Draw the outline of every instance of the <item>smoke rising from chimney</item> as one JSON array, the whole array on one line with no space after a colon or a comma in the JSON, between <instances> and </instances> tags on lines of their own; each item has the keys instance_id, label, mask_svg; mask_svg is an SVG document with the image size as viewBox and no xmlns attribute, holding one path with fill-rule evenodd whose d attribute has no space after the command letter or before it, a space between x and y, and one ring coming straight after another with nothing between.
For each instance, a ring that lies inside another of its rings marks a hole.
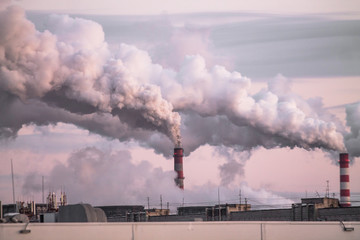
<instances>
[{"instance_id":1,"label":"smoke rising from chimney","mask_svg":"<svg viewBox=\"0 0 360 240\"><path fill-rule=\"evenodd\" d=\"M129 150L124 150L100 149L96 147L86 147L72 152L65 163L57 162L52 170L47 172L46 177L46 185L52 186L55 190L59 191L62 185L66 186L66 192L71 203L75 203L87 201L94 205L135 204L143 204L147 196L150 197L152 207L154 207L154 199L158 199L161 194L172 205L177 207L181 204L181 200L185 196L186 203L212 202L217 203L217 195L218 185L209 182L202 185L197 185L192 189L181 190L175 186L174 179L176 175L174 171L165 171L161 168L155 167L148 161L143 161L136 163L132 162L133 158ZM244 182L240 186L244 195L250 198L259 198L265 204L279 204L280 201L284 204L290 204L294 202L264 189L258 190L253 189ZM35 171L30 173L25 177L22 189L22 194L32 194L41 193L41 174ZM221 193L223 199L232 199L237 196L238 186L234 188L228 187L222 187Z\"/></svg>"},{"instance_id":2,"label":"smoke rising from chimney","mask_svg":"<svg viewBox=\"0 0 360 240\"><path fill-rule=\"evenodd\" d=\"M104 38L104 34L100 25L91 21L80 19L74 19L67 16L51 16L48 24L57 29L56 35L48 31L38 32L33 24L25 18L25 14L23 10L17 7L12 6L1 12L0 48L1 52L0 59L1 68L0 73L1 78L0 87L1 91L18 98L23 102L35 99L52 106L82 115L94 113L107 113L116 116L133 128L156 130L165 134L175 143L179 132L180 118L178 113L173 111L172 104L163 98L159 87L148 82L143 82L131 74L131 69L119 58L112 57ZM120 55L128 61L127 54L132 51L131 47L123 46Z\"/></svg>"},{"instance_id":3,"label":"smoke rising from chimney","mask_svg":"<svg viewBox=\"0 0 360 240\"><path fill-rule=\"evenodd\" d=\"M33 23L26 19L24 11L18 7L10 6L0 12L0 109L4 118L0 119L0 137L15 136L23 124L53 124L59 122L71 123L95 133L125 141L134 139L169 157L171 146L181 144L180 138L185 139L182 144L188 153L204 144L232 146L240 146L244 151L260 146L267 148L280 147L301 147L307 149L321 148L329 150L345 151L344 136L350 155L359 156L359 152L352 148L352 139L358 138L357 127L352 119L359 110L348 110L349 117L348 124L352 126L351 134L347 134L341 125L322 109L320 110L310 101L291 93L291 85L285 77L278 76L264 89L254 95L250 95L251 80L237 72L230 72L222 66L214 66L208 70L204 58L198 55L187 56L177 72L154 63L148 53L126 44L121 44L117 52L111 52L104 38L104 33L100 25L92 21L60 15L51 15L47 24L50 30L38 32Z\"/></svg>"}]
</instances>

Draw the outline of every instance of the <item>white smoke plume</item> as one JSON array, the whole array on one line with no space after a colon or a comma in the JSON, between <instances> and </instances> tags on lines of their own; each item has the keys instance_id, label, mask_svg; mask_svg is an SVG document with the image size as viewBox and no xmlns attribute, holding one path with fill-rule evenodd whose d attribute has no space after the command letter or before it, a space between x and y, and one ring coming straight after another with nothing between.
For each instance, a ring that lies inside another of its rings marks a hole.
<instances>
[{"instance_id":1,"label":"white smoke plume","mask_svg":"<svg viewBox=\"0 0 360 240\"><path fill-rule=\"evenodd\" d=\"M348 107L346 107L347 119L346 117L347 124L350 128L351 132L345 136L345 143L347 150L351 153L349 157L360 156L360 102L346 106Z\"/></svg>"},{"instance_id":2,"label":"white smoke plume","mask_svg":"<svg viewBox=\"0 0 360 240\"><path fill-rule=\"evenodd\" d=\"M105 151L95 147L88 147L76 151L71 154L66 163L58 163L54 167L45 177L45 186L58 192L64 185L68 200L72 203L85 202L89 202L94 205L129 204L138 204L147 206L147 197L150 197L150 207L159 207L159 196L163 195L163 207L168 201L172 210L182 205L183 197L185 205L204 205L217 204L218 200L218 186L212 183L196 186L192 189L180 190L175 184L173 180L176 174L172 171L164 171L160 168L154 168L149 162L145 161L135 164L131 161L132 157L130 152L126 150L118 151L107 150ZM265 190L253 190L245 184L240 185L233 188L224 186L220 190L222 203L238 201L239 187L241 187L243 196L252 199L256 199L266 204L290 204L292 201L269 192ZM23 194L35 194L41 192L41 175L35 172L31 172L25 179L22 191Z\"/></svg>"},{"instance_id":3,"label":"white smoke plume","mask_svg":"<svg viewBox=\"0 0 360 240\"><path fill-rule=\"evenodd\" d=\"M159 87L146 82L140 82L128 73L128 69L120 58L112 58L106 43L101 26L93 22L81 19L74 19L67 16L53 16L49 24L58 29L54 34L47 31L38 32L32 23L26 20L23 9L12 6L1 12L0 66L1 90L26 102L30 99L38 99L49 104L62 108L71 112L75 111L79 114L100 113L109 113L120 117L122 121L137 127L159 131L167 135L174 141L179 133L180 118L178 113L172 111L172 104L162 98ZM126 54L126 47L124 47L123 54Z\"/></svg>"},{"instance_id":4,"label":"white smoke plume","mask_svg":"<svg viewBox=\"0 0 360 240\"><path fill-rule=\"evenodd\" d=\"M251 155L251 151L242 151L241 149L234 147L236 148L227 148L223 146L220 146L215 148L214 157L216 158L220 156L220 157L224 157L227 161L227 162L219 166L219 170L221 179L221 185L224 186L228 186L232 183L233 183L237 176L241 178L242 177L244 176L244 172L245 172L243 168L245 164L245 161L249 159Z\"/></svg>"},{"instance_id":5,"label":"white smoke plume","mask_svg":"<svg viewBox=\"0 0 360 240\"><path fill-rule=\"evenodd\" d=\"M287 80L280 75L266 88L254 95L250 95L251 80L237 72L230 72L224 67L215 65L208 70L204 58L198 55L187 56L177 72L154 63L148 53L129 45L121 44L117 52L111 52L104 38L104 34L100 24L87 20L56 15L50 16L47 25L50 30L39 32L31 22L27 19L23 10L14 6L10 6L0 12L0 111L4 117L0 118L0 136L5 137L14 136L24 123L47 124L59 122L71 123L96 133L123 141L134 139L169 157L171 144L175 144L181 128L183 144L188 153L206 143L211 145L240 146L242 150L247 150L260 146L267 148L280 147L301 147L306 149L321 148L330 150L345 151L342 126L330 116L310 100L306 100L293 94Z\"/></svg>"}]
</instances>

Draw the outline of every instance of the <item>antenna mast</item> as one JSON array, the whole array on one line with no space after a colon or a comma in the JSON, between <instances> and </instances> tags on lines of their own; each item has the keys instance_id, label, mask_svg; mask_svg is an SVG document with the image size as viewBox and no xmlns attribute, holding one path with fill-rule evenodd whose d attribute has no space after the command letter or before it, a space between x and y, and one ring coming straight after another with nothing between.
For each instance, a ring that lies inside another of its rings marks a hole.
<instances>
[{"instance_id":1,"label":"antenna mast","mask_svg":"<svg viewBox=\"0 0 360 240\"><path fill-rule=\"evenodd\" d=\"M44 176L42 176L42 203L44 203L45 202L44 197Z\"/></svg>"},{"instance_id":2,"label":"antenna mast","mask_svg":"<svg viewBox=\"0 0 360 240\"><path fill-rule=\"evenodd\" d=\"M13 203L15 206L15 212L18 212L18 208L15 200L15 192L14 179L13 166L13 162L11 158L11 167L12 183L13 199Z\"/></svg>"},{"instance_id":3,"label":"antenna mast","mask_svg":"<svg viewBox=\"0 0 360 240\"><path fill-rule=\"evenodd\" d=\"M13 166L13 162L11 158L11 170L12 180L12 184L13 198L13 204L15 204L15 192L14 181Z\"/></svg>"},{"instance_id":4,"label":"antenna mast","mask_svg":"<svg viewBox=\"0 0 360 240\"><path fill-rule=\"evenodd\" d=\"M220 199L220 190L218 186L218 198L219 210L218 208L219 212L218 210L219 214L219 221L221 221L221 214Z\"/></svg>"},{"instance_id":5,"label":"antenna mast","mask_svg":"<svg viewBox=\"0 0 360 240\"><path fill-rule=\"evenodd\" d=\"M329 180L325 181L327 182L326 195L325 197L329 198L330 197L329 188Z\"/></svg>"},{"instance_id":6,"label":"antenna mast","mask_svg":"<svg viewBox=\"0 0 360 240\"><path fill-rule=\"evenodd\" d=\"M241 205L241 188L239 191L239 204ZM242 206L240 206L240 207L241 207Z\"/></svg>"}]
</instances>

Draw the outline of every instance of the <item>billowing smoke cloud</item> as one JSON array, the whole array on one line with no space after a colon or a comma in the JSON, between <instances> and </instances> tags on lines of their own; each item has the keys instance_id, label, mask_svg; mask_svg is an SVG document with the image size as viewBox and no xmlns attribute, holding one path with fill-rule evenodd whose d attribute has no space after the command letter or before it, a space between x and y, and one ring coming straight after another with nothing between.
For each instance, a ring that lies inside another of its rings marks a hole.
<instances>
[{"instance_id":1,"label":"billowing smoke cloud","mask_svg":"<svg viewBox=\"0 0 360 240\"><path fill-rule=\"evenodd\" d=\"M351 158L353 156L360 156L360 102L353 104L347 106L346 108L347 118L346 117L347 125L350 127L351 131L348 135L345 136L345 143L346 147L351 154L350 153Z\"/></svg>"},{"instance_id":2,"label":"billowing smoke cloud","mask_svg":"<svg viewBox=\"0 0 360 240\"><path fill-rule=\"evenodd\" d=\"M223 146L220 146L215 149L215 155L214 157L220 156L224 157L227 161L227 162L219 166L221 181L221 185L224 186L229 186L235 179L238 175L241 178L244 174L244 169L243 169L245 162L245 161L249 159L251 155L251 151L241 151L241 149L233 148L230 149Z\"/></svg>"},{"instance_id":3,"label":"billowing smoke cloud","mask_svg":"<svg viewBox=\"0 0 360 240\"><path fill-rule=\"evenodd\" d=\"M175 109L186 111L192 111L204 117L225 116L233 124L238 127L243 127L252 128L258 133L274 137L282 138L284 143L289 146L296 146L306 148L322 147L337 150L344 149L342 133L338 132L335 123L324 121L312 107L309 103L304 100L285 91L279 91L276 87L280 84L271 82L268 89L264 89L252 97L249 93L251 82L248 78L242 76L236 72L228 72L224 67L216 66L210 70L206 69L204 60L198 56L188 57L185 63L179 74L180 80L183 84L181 94L177 100L172 100ZM171 97L176 97L176 94L172 94ZM282 79L281 75L278 78Z\"/></svg>"},{"instance_id":4,"label":"billowing smoke cloud","mask_svg":"<svg viewBox=\"0 0 360 240\"><path fill-rule=\"evenodd\" d=\"M0 13L0 110L5 117L0 119L0 137L14 136L24 123L46 124L60 122L71 123L94 132L123 141L134 139L147 146L153 147L157 151L169 156L169 147L176 142L181 130L183 139L183 144L188 153L204 144L239 147L243 150L249 150L258 146L269 148L278 147L301 147L306 149L321 148L329 150L345 151L342 126L323 110L316 100L306 100L291 93L291 86L286 78L279 76L269 83L268 87L254 95L250 95L251 81L237 72L230 72L222 66L207 67L204 58L198 55L187 56L177 71L165 68L153 62L148 53L129 45L121 44L117 52L111 52L104 40L104 34L100 25L92 21L66 16L51 15L47 24L50 31L38 32L30 21L26 19L24 11L11 5Z\"/></svg>"},{"instance_id":5,"label":"billowing smoke cloud","mask_svg":"<svg viewBox=\"0 0 360 240\"><path fill-rule=\"evenodd\" d=\"M168 42L164 43L160 43L156 46L155 50L152 50L153 54L151 54L152 58L163 66L168 67L179 69L181 66L184 58L188 55L194 55L198 54L205 58L209 65L219 64L220 61L223 65L224 63L222 58L213 56L211 49L213 48L211 41L209 39L210 34L210 30L205 27L200 27L186 26L186 25L182 28L178 28L174 29Z\"/></svg>"},{"instance_id":6,"label":"billowing smoke cloud","mask_svg":"<svg viewBox=\"0 0 360 240\"><path fill-rule=\"evenodd\" d=\"M2 10L6 8L11 2L11 0L0 0L0 10Z\"/></svg>"},{"instance_id":7,"label":"billowing smoke cloud","mask_svg":"<svg viewBox=\"0 0 360 240\"><path fill-rule=\"evenodd\" d=\"M173 171L164 171L160 168L154 168L149 162L145 161L135 164L131 160L132 158L130 152L126 150L118 151L104 151L94 147L87 147L72 153L66 163L58 163L45 177L45 190L51 189L52 191L59 192L61 188L65 188L70 203L87 202L95 205L110 204L136 204L147 205L147 197L149 197L151 207L158 207L160 195L163 197L163 208L168 201L173 210L177 207L182 205L182 201L184 197L185 204L197 204L202 205L217 204L218 200L218 186L210 183L200 186L195 186L193 190L186 189L183 191L178 188L173 181L175 174ZM253 190L245 184L241 185L243 197L259 200L266 204L289 204L293 202L264 190ZM34 172L26 177L22 192L25 194L29 193L36 194L41 194L41 175ZM234 188L223 186L220 190L222 202L233 202L238 200L239 184Z\"/></svg>"},{"instance_id":8,"label":"billowing smoke cloud","mask_svg":"<svg viewBox=\"0 0 360 240\"><path fill-rule=\"evenodd\" d=\"M128 68L121 59L111 57L107 45L104 41L104 36L101 26L93 22L81 19L73 19L67 16L53 16L49 24L58 29L55 35L47 31L41 33L36 30L33 24L26 19L23 10L16 7L10 7L1 12L0 66L0 90L20 99L25 103L31 99L36 99L59 108L82 115L94 113L107 113L117 116L131 127L154 130L164 133L174 142L179 134L180 117L178 113L172 111L172 104L162 98L159 86L137 80L129 72ZM126 55L129 50L124 45L122 53L122 57L131 61Z\"/></svg>"}]
</instances>

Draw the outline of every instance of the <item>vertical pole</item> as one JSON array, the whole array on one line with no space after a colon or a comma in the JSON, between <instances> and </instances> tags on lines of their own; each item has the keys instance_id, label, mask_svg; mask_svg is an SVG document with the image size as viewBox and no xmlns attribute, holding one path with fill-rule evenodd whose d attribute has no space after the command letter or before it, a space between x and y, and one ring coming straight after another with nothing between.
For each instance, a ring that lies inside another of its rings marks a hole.
<instances>
[{"instance_id":1,"label":"vertical pole","mask_svg":"<svg viewBox=\"0 0 360 240\"><path fill-rule=\"evenodd\" d=\"M149 197L147 197L148 210L149 209L150 209Z\"/></svg>"},{"instance_id":2,"label":"vertical pole","mask_svg":"<svg viewBox=\"0 0 360 240\"><path fill-rule=\"evenodd\" d=\"M221 221L221 215L220 200L220 191L218 186L218 205L219 211L218 209L219 215L219 221Z\"/></svg>"},{"instance_id":3,"label":"vertical pole","mask_svg":"<svg viewBox=\"0 0 360 240\"><path fill-rule=\"evenodd\" d=\"M162 195L160 195L160 208L162 211Z\"/></svg>"},{"instance_id":4,"label":"vertical pole","mask_svg":"<svg viewBox=\"0 0 360 240\"><path fill-rule=\"evenodd\" d=\"M42 203L44 203L44 176L42 176Z\"/></svg>"},{"instance_id":5,"label":"vertical pole","mask_svg":"<svg viewBox=\"0 0 360 240\"><path fill-rule=\"evenodd\" d=\"M329 188L329 180L325 181L327 182L326 195L327 199L328 198L330 197Z\"/></svg>"},{"instance_id":6,"label":"vertical pole","mask_svg":"<svg viewBox=\"0 0 360 240\"><path fill-rule=\"evenodd\" d=\"M241 188L239 191L239 198L240 210L241 208Z\"/></svg>"},{"instance_id":7,"label":"vertical pole","mask_svg":"<svg viewBox=\"0 0 360 240\"><path fill-rule=\"evenodd\" d=\"M12 183L13 199L13 203L15 206L15 210L17 213L17 206L15 200L15 192L14 179L13 166L13 162L11 158L11 167Z\"/></svg>"},{"instance_id":8,"label":"vertical pole","mask_svg":"<svg viewBox=\"0 0 360 240\"><path fill-rule=\"evenodd\" d=\"M212 221L215 221L215 209L216 208L212 207Z\"/></svg>"}]
</instances>

